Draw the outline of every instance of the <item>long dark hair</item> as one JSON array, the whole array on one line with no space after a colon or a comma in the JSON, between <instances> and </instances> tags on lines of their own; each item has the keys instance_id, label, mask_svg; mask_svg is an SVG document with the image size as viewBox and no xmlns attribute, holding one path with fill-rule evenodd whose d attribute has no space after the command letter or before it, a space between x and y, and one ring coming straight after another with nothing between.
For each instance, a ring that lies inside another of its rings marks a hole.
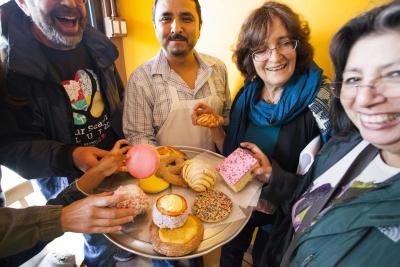
<instances>
[{"instance_id":1,"label":"long dark hair","mask_svg":"<svg viewBox=\"0 0 400 267\"><path fill-rule=\"evenodd\" d=\"M398 33L400 32L400 1L393 1L395 2L378 7L358 16L347 23L334 35L330 47L330 55L334 68L334 80L335 84L340 84L343 80L343 72L345 68L350 51L353 46L359 39L368 35L381 33L391 31ZM344 136L354 131L358 131L346 114L338 98L332 98L332 112L331 112L333 124L335 131L338 135Z\"/></svg>"},{"instance_id":2,"label":"long dark hair","mask_svg":"<svg viewBox=\"0 0 400 267\"><path fill-rule=\"evenodd\" d=\"M297 14L286 5L278 2L268 1L251 13L241 27L237 43L233 55L233 60L236 64L238 69L246 79L250 79L257 75L251 56L250 57L251 52L263 46L269 34L273 18L277 17L280 19L287 30L291 38L298 40L299 43L296 49L296 71L300 73L304 72L309 66L311 64L313 57L313 48L309 42L310 32L307 22L301 20L298 14Z\"/></svg>"}]
</instances>

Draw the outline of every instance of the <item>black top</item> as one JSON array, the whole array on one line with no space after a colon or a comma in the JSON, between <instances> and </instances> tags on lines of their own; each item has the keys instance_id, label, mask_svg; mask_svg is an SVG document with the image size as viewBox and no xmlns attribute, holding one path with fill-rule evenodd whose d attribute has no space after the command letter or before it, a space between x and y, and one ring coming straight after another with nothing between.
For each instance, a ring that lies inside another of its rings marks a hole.
<instances>
[{"instance_id":1,"label":"black top","mask_svg":"<svg viewBox=\"0 0 400 267\"><path fill-rule=\"evenodd\" d=\"M101 90L97 72L94 62L85 46L80 42L76 48L69 50L61 50L53 49L42 44L40 44L41 49L48 61L49 69L53 71L54 76L58 78L60 82L63 86L70 102L72 110L75 144L82 146L95 146L106 149L110 149L116 138L109 138L110 133L110 117Z\"/></svg>"}]
</instances>

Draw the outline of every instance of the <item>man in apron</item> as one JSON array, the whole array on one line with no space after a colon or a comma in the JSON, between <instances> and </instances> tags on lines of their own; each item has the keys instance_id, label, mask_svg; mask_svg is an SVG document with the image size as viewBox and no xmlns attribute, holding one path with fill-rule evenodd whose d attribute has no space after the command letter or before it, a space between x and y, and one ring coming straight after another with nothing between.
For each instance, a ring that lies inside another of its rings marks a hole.
<instances>
[{"instance_id":1,"label":"man in apron","mask_svg":"<svg viewBox=\"0 0 400 267\"><path fill-rule=\"evenodd\" d=\"M228 125L229 112L231 103L227 77L226 67L220 60L205 54L197 53L194 48L200 35L200 31L202 22L200 6L198 0L156 0L153 7L153 22L157 37L161 45L161 49L156 56L139 67L131 74L127 84L123 120L123 127L124 133L130 144L147 143L158 145L182 145L202 148L216 151L216 147L211 137L212 131L206 127L197 127L192 125L191 115L195 107L202 103L212 107L214 111L224 118L224 125Z\"/></svg>"}]
</instances>

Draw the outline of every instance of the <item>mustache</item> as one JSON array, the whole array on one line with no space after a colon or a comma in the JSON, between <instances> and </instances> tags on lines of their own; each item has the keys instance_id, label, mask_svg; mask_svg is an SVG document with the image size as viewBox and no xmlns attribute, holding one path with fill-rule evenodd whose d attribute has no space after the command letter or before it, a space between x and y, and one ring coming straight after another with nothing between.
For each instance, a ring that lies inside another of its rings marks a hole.
<instances>
[{"instance_id":1,"label":"mustache","mask_svg":"<svg viewBox=\"0 0 400 267\"><path fill-rule=\"evenodd\" d=\"M168 37L168 41L186 41L186 42L188 41L186 37L180 34L174 34Z\"/></svg>"},{"instance_id":2,"label":"mustache","mask_svg":"<svg viewBox=\"0 0 400 267\"><path fill-rule=\"evenodd\" d=\"M61 17L65 16L76 17L79 19L81 19L83 18L83 14L81 12L78 8L71 8L64 6L58 6L60 7L56 7L51 11L51 15L57 17Z\"/></svg>"}]
</instances>

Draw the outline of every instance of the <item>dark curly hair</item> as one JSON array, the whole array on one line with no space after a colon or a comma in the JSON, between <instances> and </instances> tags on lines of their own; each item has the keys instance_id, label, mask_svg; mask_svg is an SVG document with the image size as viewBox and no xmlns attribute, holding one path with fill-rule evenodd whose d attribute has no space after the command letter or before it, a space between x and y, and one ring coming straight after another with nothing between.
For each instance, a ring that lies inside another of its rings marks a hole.
<instances>
[{"instance_id":1,"label":"dark curly hair","mask_svg":"<svg viewBox=\"0 0 400 267\"><path fill-rule=\"evenodd\" d=\"M192 0L195 2L196 8L197 13L199 17L199 23L201 27L202 24L202 19L201 8L200 4L198 0ZM156 6L158 2L158 0L154 0L154 2L152 10L152 20L154 24L155 21L155 14Z\"/></svg>"},{"instance_id":2,"label":"dark curly hair","mask_svg":"<svg viewBox=\"0 0 400 267\"><path fill-rule=\"evenodd\" d=\"M357 41L366 36L374 34L378 34L390 31L396 32L398 35L400 32L400 1L395 1L393 2L373 9L354 18L344 25L333 37L330 47L330 55L334 68L334 80L335 84L341 83L343 79L343 72L347 63L347 60L351 49ZM333 124L336 133L340 136L345 136L352 132L357 131L356 127L347 116L338 98L332 98L331 112Z\"/></svg>"},{"instance_id":3,"label":"dark curly hair","mask_svg":"<svg viewBox=\"0 0 400 267\"><path fill-rule=\"evenodd\" d=\"M276 2L265 2L262 6L252 12L242 26L239 34L238 41L234 50L233 59L239 70L246 79L251 79L257 75L252 59L250 55L253 51L265 45L265 42L269 34L271 24L274 17L278 17L286 28L291 38L300 41L296 49L297 54L296 67L295 71L302 74L310 65L313 59L313 49L309 41L310 31L307 22L301 20L298 14L284 4Z\"/></svg>"}]
</instances>

